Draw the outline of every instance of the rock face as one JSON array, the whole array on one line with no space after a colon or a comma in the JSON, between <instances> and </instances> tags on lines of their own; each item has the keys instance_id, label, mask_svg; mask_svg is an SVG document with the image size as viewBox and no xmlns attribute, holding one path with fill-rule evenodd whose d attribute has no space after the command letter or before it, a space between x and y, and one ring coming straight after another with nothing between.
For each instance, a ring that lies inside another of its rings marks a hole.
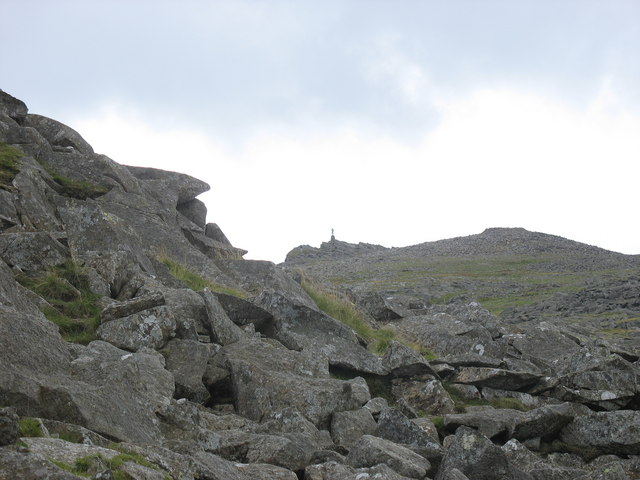
<instances>
[{"instance_id":1,"label":"rock face","mask_svg":"<svg viewBox=\"0 0 640 480\"><path fill-rule=\"evenodd\" d=\"M640 311L639 259L520 229L490 229L479 235L397 249L331 240L317 249L302 246L290 253L284 266L243 259L244 250L234 247L217 224L207 222L207 207L196 197L210 186L187 175L150 168L126 167L97 152L75 130L54 120L30 113L23 102L0 90L0 478L100 478L241 480L466 479L633 479L640 473L638 316ZM304 290L301 271L315 280L340 282L341 302L364 314L349 325L322 311Z\"/></svg>"}]
</instances>

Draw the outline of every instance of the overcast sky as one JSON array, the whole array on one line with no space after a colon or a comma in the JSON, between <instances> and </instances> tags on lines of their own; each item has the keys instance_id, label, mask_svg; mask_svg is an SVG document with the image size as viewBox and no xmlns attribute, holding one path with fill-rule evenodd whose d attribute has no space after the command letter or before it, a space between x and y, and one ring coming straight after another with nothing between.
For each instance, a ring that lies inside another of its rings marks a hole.
<instances>
[{"instance_id":1,"label":"overcast sky","mask_svg":"<svg viewBox=\"0 0 640 480\"><path fill-rule=\"evenodd\" d=\"M558 235L624 253L640 254L640 0L415 0L222 1L102 0L0 0L0 88L26 102L31 112L53 117L79 131L96 150L123 164L142 165L184 172L209 182L212 191L200 197L208 206L208 221L218 223L234 245L249 250L248 258L282 261L289 250L301 244L317 245L329 239L333 227L339 240L401 246L480 232L489 227L519 227Z\"/></svg>"}]
</instances>

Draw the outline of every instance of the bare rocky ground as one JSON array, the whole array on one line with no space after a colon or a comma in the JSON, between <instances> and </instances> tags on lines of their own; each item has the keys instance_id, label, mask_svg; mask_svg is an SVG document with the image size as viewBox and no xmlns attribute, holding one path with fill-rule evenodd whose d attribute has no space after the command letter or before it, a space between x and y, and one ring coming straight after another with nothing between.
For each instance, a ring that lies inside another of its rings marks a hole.
<instances>
[{"instance_id":1,"label":"bare rocky ground","mask_svg":"<svg viewBox=\"0 0 640 480\"><path fill-rule=\"evenodd\" d=\"M323 479L640 479L640 398L638 354L633 315L637 315L638 259L580 245L577 257L575 242L519 230L491 230L477 237L400 249L332 242L320 249L305 247L293 251L285 267L241 258L245 251L232 246L217 225L206 222L206 208L196 197L210 187L190 176L153 169L127 167L93 151L77 132L54 120L28 113L26 105L0 90L0 479ZM320 310L297 281L300 271L344 289L368 316L372 326L393 329L397 334L383 354L373 353L359 333Z\"/></svg>"}]
</instances>

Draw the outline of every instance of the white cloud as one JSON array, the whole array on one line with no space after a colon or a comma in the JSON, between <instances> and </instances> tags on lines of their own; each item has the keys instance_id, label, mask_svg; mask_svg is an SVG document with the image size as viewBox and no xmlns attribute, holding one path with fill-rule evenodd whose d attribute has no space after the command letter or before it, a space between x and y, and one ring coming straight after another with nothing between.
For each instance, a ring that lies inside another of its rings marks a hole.
<instances>
[{"instance_id":1,"label":"white cloud","mask_svg":"<svg viewBox=\"0 0 640 480\"><path fill-rule=\"evenodd\" d=\"M339 239L399 246L478 232L490 226L517 226L559 235L627 253L640 253L640 227L634 219L637 191L640 118L624 111L611 91L603 87L603 93L583 112L534 94L511 90L487 89L443 103L439 125L411 145L393 137L376 136L364 127L339 125L314 132L265 128L238 147L204 132L152 129L142 117L114 108L105 110L99 115L72 123L98 151L104 152L120 163L150 166L189 173L210 183L213 190L201 197L208 206L209 221L218 223L235 245L251 251L247 257L282 261L286 252L301 243L317 245L328 238L333 227Z\"/></svg>"}]
</instances>

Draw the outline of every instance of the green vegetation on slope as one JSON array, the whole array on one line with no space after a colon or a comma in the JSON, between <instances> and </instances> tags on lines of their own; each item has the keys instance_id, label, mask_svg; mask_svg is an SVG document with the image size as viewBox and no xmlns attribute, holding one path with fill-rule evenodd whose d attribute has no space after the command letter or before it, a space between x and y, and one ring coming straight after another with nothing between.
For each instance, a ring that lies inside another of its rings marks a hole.
<instances>
[{"instance_id":1,"label":"green vegetation on slope","mask_svg":"<svg viewBox=\"0 0 640 480\"><path fill-rule=\"evenodd\" d=\"M164 253L159 253L156 259L167 266L171 275L182 282L187 287L195 291L199 291L207 288L213 292L226 294L242 298L247 298L247 294L237 289L216 283L210 281L170 258Z\"/></svg>"},{"instance_id":2,"label":"green vegetation on slope","mask_svg":"<svg viewBox=\"0 0 640 480\"><path fill-rule=\"evenodd\" d=\"M70 342L86 344L95 339L95 332L100 324L100 308L98 304L99 296L91 291L88 278L82 268L69 259L63 264L52 268L46 273L33 277L22 274L17 277L17 281L40 296L50 304L42 308L44 315L51 321L59 326L62 337Z\"/></svg>"},{"instance_id":3,"label":"green vegetation on slope","mask_svg":"<svg viewBox=\"0 0 640 480\"><path fill-rule=\"evenodd\" d=\"M359 335L367 341L372 349L377 353L383 353L388 347L390 342L395 336L393 331L384 328L378 329L373 328L367 324L362 315L352 303L340 296L321 287L307 278L303 277L301 282L301 286L305 291L314 301L319 308L328 315L342 322L350 327Z\"/></svg>"},{"instance_id":4,"label":"green vegetation on slope","mask_svg":"<svg viewBox=\"0 0 640 480\"><path fill-rule=\"evenodd\" d=\"M607 276L620 276L633 270L609 268L580 269L563 257L551 254L537 255L510 255L483 256L425 256L421 257L373 260L350 271L343 271L328 278L335 286L363 286L375 291L402 291L406 289L436 293L430 302L436 304L446 303L456 296L465 295L476 299L493 314L498 315L510 308L533 304L544 300L558 293L577 293L589 279ZM312 273L315 267L311 265L309 269Z\"/></svg>"},{"instance_id":5,"label":"green vegetation on slope","mask_svg":"<svg viewBox=\"0 0 640 480\"><path fill-rule=\"evenodd\" d=\"M82 181L74 180L51 171L47 170L55 182L59 184L62 188L60 193L65 196L66 196L82 200L86 200L88 198L96 198L108 192L107 188L99 186L87 181Z\"/></svg>"},{"instance_id":6,"label":"green vegetation on slope","mask_svg":"<svg viewBox=\"0 0 640 480\"><path fill-rule=\"evenodd\" d=\"M19 171L18 166L18 160L25 155L18 149L0 141L0 189L8 190L12 188L12 182L16 175Z\"/></svg>"}]
</instances>

